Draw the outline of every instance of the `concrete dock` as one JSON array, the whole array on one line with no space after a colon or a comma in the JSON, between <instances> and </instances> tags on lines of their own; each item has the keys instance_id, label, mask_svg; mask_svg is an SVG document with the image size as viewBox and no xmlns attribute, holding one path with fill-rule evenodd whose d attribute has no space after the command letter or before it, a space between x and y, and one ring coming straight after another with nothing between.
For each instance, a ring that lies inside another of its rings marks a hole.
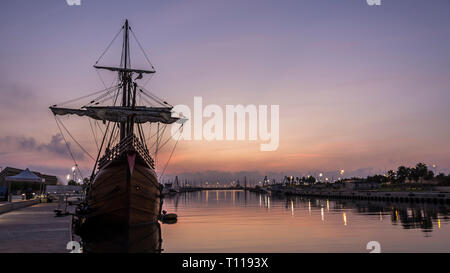
<instances>
[{"instance_id":1,"label":"concrete dock","mask_svg":"<svg viewBox=\"0 0 450 273\"><path fill-rule=\"evenodd\" d=\"M58 203L40 203L24 208L5 213L0 215L0 253L66 253L70 252L66 248L67 244L70 240L70 234L71 216L55 217L54 209L58 208Z\"/></svg>"},{"instance_id":2,"label":"concrete dock","mask_svg":"<svg viewBox=\"0 0 450 273\"><path fill-rule=\"evenodd\" d=\"M37 199L25 200L14 200L11 202L1 202L0 205L0 214L6 213L11 211L23 208L40 203L40 199L36 198Z\"/></svg>"},{"instance_id":3,"label":"concrete dock","mask_svg":"<svg viewBox=\"0 0 450 273\"><path fill-rule=\"evenodd\" d=\"M288 190L279 192L286 195L293 195L314 197L323 198L342 199L365 200L379 201L396 202L425 203L444 204L450 205L450 193L438 192L378 192L374 191L370 192L364 191L315 191L293 190Z\"/></svg>"}]
</instances>

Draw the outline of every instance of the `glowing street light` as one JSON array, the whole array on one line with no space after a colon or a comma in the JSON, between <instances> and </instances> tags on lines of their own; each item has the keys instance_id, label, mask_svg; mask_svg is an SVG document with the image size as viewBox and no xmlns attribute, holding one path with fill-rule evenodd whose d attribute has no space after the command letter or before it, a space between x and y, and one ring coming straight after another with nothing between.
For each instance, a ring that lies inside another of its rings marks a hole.
<instances>
[{"instance_id":1,"label":"glowing street light","mask_svg":"<svg viewBox=\"0 0 450 273\"><path fill-rule=\"evenodd\" d=\"M69 182L70 178L70 174L67 174L66 178Z\"/></svg>"},{"instance_id":2,"label":"glowing street light","mask_svg":"<svg viewBox=\"0 0 450 273\"><path fill-rule=\"evenodd\" d=\"M340 174L343 175L345 171L344 170L343 168L341 171L340 169Z\"/></svg>"},{"instance_id":3,"label":"glowing street light","mask_svg":"<svg viewBox=\"0 0 450 273\"><path fill-rule=\"evenodd\" d=\"M72 176L73 180L76 180L76 172L75 172L77 165L73 165L75 166L72 166L71 171L72 169Z\"/></svg>"}]
</instances>

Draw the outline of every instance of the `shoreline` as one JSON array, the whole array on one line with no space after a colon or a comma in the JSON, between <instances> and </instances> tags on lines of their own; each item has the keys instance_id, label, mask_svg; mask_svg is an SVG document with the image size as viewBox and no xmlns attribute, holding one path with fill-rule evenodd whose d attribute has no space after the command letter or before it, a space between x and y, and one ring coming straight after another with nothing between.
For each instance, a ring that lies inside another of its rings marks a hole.
<instances>
[{"instance_id":1,"label":"shoreline","mask_svg":"<svg viewBox=\"0 0 450 273\"><path fill-rule=\"evenodd\" d=\"M450 204L450 193L446 192L393 192L371 191L307 191L295 189L272 190L271 194L277 195L296 196L305 196L326 198L343 199L364 200L383 201L398 202L421 203Z\"/></svg>"}]
</instances>

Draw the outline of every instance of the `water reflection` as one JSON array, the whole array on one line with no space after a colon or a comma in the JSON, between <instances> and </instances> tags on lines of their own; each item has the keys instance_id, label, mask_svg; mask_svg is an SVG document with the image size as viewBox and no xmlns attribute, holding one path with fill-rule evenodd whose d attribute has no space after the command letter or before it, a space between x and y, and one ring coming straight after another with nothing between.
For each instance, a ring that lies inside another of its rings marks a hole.
<instances>
[{"instance_id":1,"label":"water reflection","mask_svg":"<svg viewBox=\"0 0 450 273\"><path fill-rule=\"evenodd\" d=\"M178 224L161 226L164 239L164 252L348 252L366 252L366 243L372 240L381 241L385 252L394 251L413 251L418 248L422 251L450 251L450 236L448 206L440 205L409 203L393 203L377 201L359 201L298 197L271 196L243 191L221 190L212 190L200 192L183 193L164 199L164 209L171 213L178 213Z\"/></svg>"},{"instance_id":2,"label":"water reflection","mask_svg":"<svg viewBox=\"0 0 450 273\"><path fill-rule=\"evenodd\" d=\"M241 207L248 207L257 206L265 208L269 212L272 207L279 207L281 203L285 209L288 210L291 216L297 216L296 210L307 210L310 216L315 216L315 210L319 212L320 221L325 221L326 214L340 213L345 226L349 225L349 218L348 211L369 217L376 215L379 222L383 222L384 218L388 215L393 225L400 225L405 229L419 229L425 232L431 232L435 227L441 229L441 220L448 223L449 207L445 205L408 203L394 203L379 201L341 200L333 200L316 198L298 197L269 196L264 194L251 193L241 190L214 190L192 193L183 193L165 199L165 207L173 208L176 212L178 209L178 204L181 200L185 207L196 206L200 204L204 207L214 207L216 206L225 207L231 210ZM211 191L214 195L214 205L209 198Z\"/></svg>"},{"instance_id":3,"label":"water reflection","mask_svg":"<svg viewBox=\"0 0 450 273\"><path fill-rule=\"evenodd\" d=\"M82 232L80 235L84 254L85 253L160 253L162 249L161 227L159 223L158 223L144 225L121 230L114 230L107 227L95 229L91 229L87 232Z\"/></svg>"},{"instance_id":4,"label":"water reflection","mask_svg":"<svg viewBox=\"0 0 450 273\"><path fill-rule=\"evenodd\" d=\"M383 215L390 215L391 221L393 225L400 224L405 229L420 229L424 232L431 232L436 225L440 230L440 216L447 220L448 220L449 211L449 207L445 205L416 204L408 203L391 203L368 201L364 202L346 202L347 207L353 207L357 213L371 215L378 212L381 221L383 221Z\"/></svg>"}]
</instances>

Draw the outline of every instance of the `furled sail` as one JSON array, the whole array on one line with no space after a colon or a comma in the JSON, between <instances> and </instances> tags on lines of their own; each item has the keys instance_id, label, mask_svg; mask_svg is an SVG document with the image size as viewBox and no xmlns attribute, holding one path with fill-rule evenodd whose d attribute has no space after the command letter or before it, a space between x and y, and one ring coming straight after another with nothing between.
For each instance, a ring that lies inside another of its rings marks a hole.
<instances>
[{"instance_id":1,"label":"furled sail","mask_svg":"<svg viewBox=\"0 0 450 273\"><path fill-rule=\"evenodd\" d=\"M62 108L56 107L50 107L51 111L56 115L70 115L72 114L80 116L87 116L97 120L117 122L126 122L134 118L134 123L159 122L169 124L176 122L179 118L173 117L171 115L171 107L153 107L137 106L133 109L132 107L112 106L97 106L95 107L85 107L81 109Z\"/></svg>"}]
</instances>

